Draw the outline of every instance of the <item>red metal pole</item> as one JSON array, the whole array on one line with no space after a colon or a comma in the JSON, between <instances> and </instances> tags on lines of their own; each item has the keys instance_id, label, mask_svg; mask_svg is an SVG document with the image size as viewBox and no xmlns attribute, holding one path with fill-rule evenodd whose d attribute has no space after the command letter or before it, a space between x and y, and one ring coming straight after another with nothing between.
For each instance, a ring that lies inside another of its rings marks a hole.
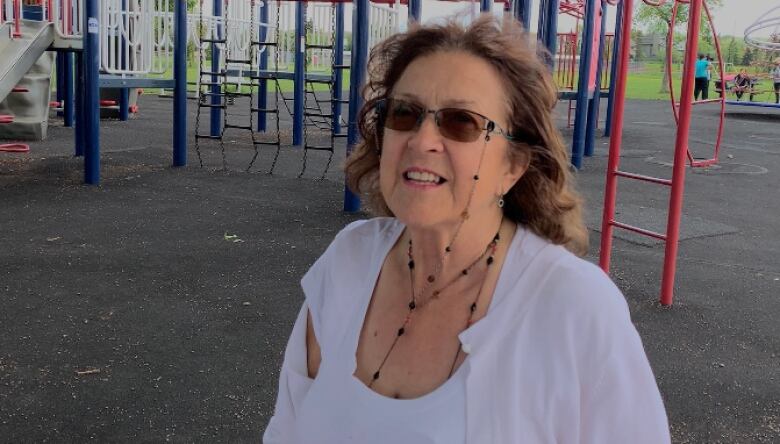
<instances>
[{"instance_id":1,"label":"red metal pole","mask_svg":"<svg viewBox=\"0 0 780 444\"><path fill-rule=\"evenodd\" d=\"M714 155L712 159L713 164L717 163L719 158L719 153L722 142L722 136L723 136L726 105L725 76L725 72L719 36L712 19L712 15L705 1L703 7L713 36L718 62L719 73L721 81L721 101L720 120Z\"/></svg>"},{"instance_id":2,"label":"red metal pole","mask_svg":"<svg viewBox=\"0 0 780 444\"><path fill-rule=\"evenodd\" d=\"M13 37L21 37L21 27L20 25L22 12L20 4L20 0L14 0L14 5L15 27Z\"/></svg>"},{"instance_id":3,"label":"red metal pole","mask_svg":"<svg viewBox=\"0 0 780 444\"><path fill-rule=\"evenodd\" d=\"M680 112L675 147L675 152L667 229L667 240L665 252L664 268L661 286L661 305L672 305L679 236L684 190L686 159L688 151L689 134L693 104L691 99L694 87L694 72L698 49L698 42L703 0L690 0L690 8L685 59L682 82Z\"/></svg>"},{"instance_id":4,"label":"red metal pole","mask_svg":"<svg viewBox=\"0 0 780 444\"><path fill-rule=\"evenodd\" d=\"M612 126L613 130L613 135L610 140L610 145L605 192L605 199L602 220L602 228L600 256L599 265L605 272L609 273L612 243L613 231L612 221L615 213L617 186L617 172L619 164L622 141L628 68L630 60L631 44L631 34L633 10L633 0L623 0L623 17L618 62L614 101L614 109Z\"/></svg>"}]
</instances>

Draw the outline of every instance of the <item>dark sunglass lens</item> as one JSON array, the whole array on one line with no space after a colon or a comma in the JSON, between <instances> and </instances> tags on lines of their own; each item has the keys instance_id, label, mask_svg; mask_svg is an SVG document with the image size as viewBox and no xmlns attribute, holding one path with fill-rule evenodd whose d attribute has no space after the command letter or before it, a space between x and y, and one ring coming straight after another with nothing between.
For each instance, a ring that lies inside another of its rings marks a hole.
<instances>
[{"instance_id":1,"label":"dark sunglass lens","mask_svg":"<svg viewBox=\"0 0 780 444\"><path fill-rule=\"evenodd\" d=\"M468 111L459 109L442 109L439 114L439 124L442 135L450 139L461 142L472 142L478 139L482 131L479 118Z\"/></svg>"},{"instance_id":2,"label":"dark sunglass lens","mask_svg":"<svg viewBox=\"0 0 780 444\"><path fill-rule=\"evenodd\" d=\"M385 120L385 127L399 131L408 131L413 130L416 126L422 111L417 107L407 102L395 100L389 100L388 105L387 116Z\"/></svg>"}]
</instances>

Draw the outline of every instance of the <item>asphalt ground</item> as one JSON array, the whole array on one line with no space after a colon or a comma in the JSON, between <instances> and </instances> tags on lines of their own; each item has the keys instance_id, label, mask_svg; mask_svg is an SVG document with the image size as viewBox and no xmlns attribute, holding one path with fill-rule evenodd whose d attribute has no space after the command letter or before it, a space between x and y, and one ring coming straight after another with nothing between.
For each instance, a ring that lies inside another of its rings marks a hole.
<instances>
[{"instance_id":1,"label":"asphalt ground","mask_svg":"<svg viewBox=\"0 0 780 444\"><path fill-rule=\"evenodd\" d=\"M247 132L233 130L226 135L224 171L221 147L214 141L201 142L202 169L192 139L188 167L171 169L172 101L144 95L140 113L128 122L102 121L102 181L99 187L81 185L82 161L73 157L73 132L54 117L49 141L33 144L30 154L0 154L0 442L258 442L273 408L283 348L302 298L298 280L344 224L367 215L342 213L342 146L324 180L319 180L327 160L324 152L311 153L304 178L299 178L301 149L284 147L273 175L268 175L275 149L262 149L250 173L245 171L253 154ZM669 415L675 443L780 443L780 198L780 109L729 108L719 167L688 171L674 306L666 309L658 304L664 245L622 233L615 239L612 276L624 292L658 380ZM675 129L668 102L631 101L627 103L622 170L670 178ZM663 229L669 192L662 186L620 180L618 218ZM608 139L599 138L595 156L587 158L577 180L586 199L592 244L588 259L597 260ZM711 154L718 114L713 104L695 108L691 147L697 157ZM559 109L559 123L568 139L565 102ZM289 122L282 121L283 139L289 144ZM190 139L196 115L190 107Z\"/></svg>"}]
</instances>

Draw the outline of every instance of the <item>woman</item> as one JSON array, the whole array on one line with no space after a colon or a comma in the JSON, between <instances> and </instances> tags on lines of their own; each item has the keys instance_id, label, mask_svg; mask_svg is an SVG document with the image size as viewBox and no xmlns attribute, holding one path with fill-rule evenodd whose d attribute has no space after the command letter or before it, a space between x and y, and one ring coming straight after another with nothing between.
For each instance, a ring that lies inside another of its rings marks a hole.
<instances>
[{"instance_id":1,"label":"woman","mask_svg":"<svg viewBox=\"0 0 780 444\"><path fill-rule=\"evenodd\" d=\"M551 114L558 97L547 68L538 58L520 26L485 15L466 28L456 23L417 28L387 40L371 53L366 103L359 118L364 142L348 160L346 170L353 189L367 195L381 217L354 223L342 230L301 281L306 299L293 330L282 366L276 411L265 433L264 443L646 443L669 442L668 425L658 389L621 293L599 269L574 255L586 252L587 232L582 220L580 199L572 188L565 151Z\"/></svg>"},{"instance_id":2,"label":"woman","mask_svg":"<svg viewBox=\"0 0 780 444\"><path fill-rule=\"evenodd\" d=\"M752 89L752 80L748 73L746 69L743 68L735 77L733 81L734 83L733 90L737 97L737 101L740 101L745 91Z\"/></svg>"}]
</instances>

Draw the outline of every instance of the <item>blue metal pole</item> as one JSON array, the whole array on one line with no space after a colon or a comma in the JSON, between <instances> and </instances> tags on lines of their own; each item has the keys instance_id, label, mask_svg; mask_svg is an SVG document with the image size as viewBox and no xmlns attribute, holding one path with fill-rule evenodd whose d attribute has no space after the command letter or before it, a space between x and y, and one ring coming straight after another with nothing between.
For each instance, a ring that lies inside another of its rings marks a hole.
<instances>
[{"instance_id":1,"label":"blue metal pole","mask_svg":"<svg viewBox=\"0 0 780 444\"><path fill-rule=\"evenodd\" d=\"M69 52L65 52L63 55L63 84L64 88L62 97L63 107L64 127L72 127L74 122L74 106L73 102L74 96L74 84L73 61L73 54Z\"/></svg>"},{"instance_id":2,"label":"blue metal pole","mask_svg":"<svg viewBox=\"0 0 780 444\"><path fill-rule=\"evenodd\" d=\"M584 153L588 106L589 102L590 70L592 60L593 30L595 22L596 8L600 8L600 0L586 0L583 36L579 61L579 75L577 91L577 98L571 160L572 164L575 168L580 169L582 165L582 160Z\"/></svg>"},{"instance_id":3,"label":"blue metal pole","mask_svg":"<svg viewBox=\"0 0 780 444\"><path fill-rule=\"evenodd\" d=\"M341 101L343 96L342 91L343 69L334 69L334 77L332 111L333 116L332 123L332 131L337 134L341 132ZM344 57L344 4L339 2L336 6L336 11L334 59L334 64L338 66L342 66Z\"/></svg>"},{"instance_id":4,"label":"blue metal pole","mask_svg":"<svg viewBox=\"0 0 780 444\"><path fill-rule=\"evenodd\" d=\"M221 135L222 127L222 120L221 109L216 106L210 108L210 135L216 137ZM219 105L224 103L222 97L220 97L221 92L221 88L218 84L220 77L212 74L211 79L212 85L210 89L212 105ZM211 72L215 73L220 71L220 50L216 43L211 43ZM213 0L212 14L215 19L222 18L223 7L222 0ZM216 38L220 39L224 38L224 27L221 21L217 21Z\"/></svg>"},{"instance_id":5,"label":"blue metal pole","mask_svg":"<svg viewBox=\"0 0 780 444\"><path fill-rule=\"evenodd\" d=\"M493 0L480 0L480 12L491 12L492 10L493 4Z\"/></svg>"},{"instance_id":6,"label":"blue metal pole","mask_svg":"<svg viewBox=\"0 0 780 444\"><path fill-rule=\"evenodd\" d=\"M530 26L532 11L532 0L516 0L514 12L516 19L522 23L525 30L528 31L530 30Z\"/></svg>"},{"instance_id":7,"label":"blue metal pole","mask_svg":"<svg viewBox=\"0 0 780 444\"><path fill-rule=\"evenodd\" d=\"M615 92L617 84L619 57L619 51L622 34L622 29L624 5L623 0L617 4L616 16L615 35L613 45L613 53L610 77L610 84L604 135L606 137L610 137L611 135L614 106Z\"/></svg>"},{"instance_id":8,"label":"blue metal pole","mask_svg":"<svg viewBox=\"0 0 780 444\"><path fill-rule=\"evenodd\" d=\"M83 52L77 52L75 55L76 79L75 84L75 99L74 103L75 109L75 125L74 156L79 157L84 156L85 152L85 103L84 99L85 95L85 65Z\"/></svg>"},{"instance_id":9,"label":"blue metal pole","mask_svg":"<svg viewBox=\"0 0 780 444\"><path fill-rule=\"evenodd\" d=\"M601 0L601 23L598 56L596 75L596 86L594 94L589 102L588 119L585 141L584 154L587 158L593 155L595 147L595 139L598 126L598 120L600 108L601 88L601 80L603 69L604 49L606 30L606 14L607 6L604 0Z\"/></svg>"},{"instance_id":10,"label":"blue metal pole","mask_svg":"<svg viewBox=\"0 0 780 444\"><path fill-rule=\"evenodd\" d=\"M555 65L555 56L557 49L557 36L559 0L541 0L539 21L537 35L539 39L549 51L549 56L547 63L552 71Z\"/></svg>"},{"instance_id":11,"label":"blue metal pole","mask_svg":"<svg viewBox=\"0 0 780 444\"><path fill-rule=\"evenodd\" d=\"M368 12L369 6L368 0L355 0L353 13L356 18L353 29L352 56L350 78L350 96L347 156L351 153L355 146L359 143L360 137L358 129L358 113L363 104L361 89L365 81L368 53L368 24L369 16ZM360 208L360 197L351 192L345 185L344 212L357 212ZM410 11L412 10L410 3Z\"/></svg>"},{"instance_id":12,"label":"blue metal pole","mask_svg":"<svg viewBox=\"0 0 780 444\"><path fill-rule=\"evenodd\" d=\"M58 51L56 54L56 100L58 104L62 103L65 86L64 75L65 68L64 65L64 60L65 52ZM62 115L62 112L58 111L57 114L58 116Z\"/></svg>"},{"instance_id":13,"label":"blue metal pole","mask_svg":"<svg viewBox=\"0 0 780 444\"><path fill-rule=\"evenodd\" d=\"M305 35L305 16L306 2L299 0L296 4L296 21L294 69L294 91L293 118L292 145L301 145L303 138L305 87L305 47L303 46Z\"/></svg>"},{"instance_id":14,"label":"blue metal pole","mask_svg":"<svg viewBox=\"0 0 780 444\"><path fill-rule=\"evenodd\" d=\"M119 98L118 102L119 108L119 121L127 121L129 118L129 88L120 88L119 93ZM121 62L123 70L127 68L127 61L128 55L126 49L126 41L123 34L120 40L121 48ZM122 0L121 9L123 13L127 11L128 7L127 4L127 0Z\"/></svg>"},{"instance_id":15,"label":"blue metal pole","mask_svg":"<svg viewBox=\"0 0 780 444\"><path fill-rule=\"evenodd\" d=\"M260 8L259 42L266 42L267 36L267 27L263 24L268 24L269 8L268 1L262 1ZM267 103L268 95L268 81L264 79L260 79L258 85L257 101L259 109L266 109L268 105ZM259 71L263 72L268 69L268 57L269 47L261 45L262 51L259 62ZM263 112L258 112L257 119L257 130L260 132L265 132L267 128L267 114ZM280 48L276 47L276 51Z\"/></svg>"},{"instance_id":16,"label":"blue metal pole","mask_svg":"<svg viewBox=\"0 0 780 444\"><path fill-rule=\"evenodd\" d=\"M410 21L420 22L421 18L422 0L409 0L408 5L408 12Z\"/></svg>"},{"instance_id":17,"label":"blue metal pole","mask_svg":"<svg viewBox=\"0 0 780 444\"><path fill-rule=\"evenodd\" d=\"M175 85L174 89L173 132L173 167L185 166L187 162L187 49L187 5L186 0L176 0L174 14L174 77Z\"/></svg>"},{"instance_id":18,"label":"blue metal pole","mask_svg":"<svg viewBox=\"0 0 780 444\"><path fill-rule=\"evenodd\" d=\"M540 0L539 10L539 14L537 26L537 40L543 44L546 44L546 30L548 25L547 22L547 12L549 8L549 2L552 0Z\"/></svg>"},{"instance_id":19,"label":"blue metal pole","mask_svg":"<svg viewBox=\"0 0 780 444\"><path fill-rule=\"evenodd\" d=\"M555 64L555 55L557 51L557 41L559 8L560 0L549 0L548 6L549 10L547 14L548 23L546 41L545 45L553 56L551 60L551 68L554 68Z\"/></svg>"},{"instance_id":20,"label":"blue metal pole","mask_svg":"<svg viewBox=\"0 0 780 444\"><path fill-rule=\"evenodd\" d=\"M84 135L85 139L84 152L85 158L84 177L85 183L95 185L99 184L100 178L100 155L99 122L100 113L99 102L99 63L100 59L99 44L99 23L98 19L99 9L98 0L84 0L85 8L86 31L84 38L85 85L84 98Z\"/></svg>"}]
</instances>

